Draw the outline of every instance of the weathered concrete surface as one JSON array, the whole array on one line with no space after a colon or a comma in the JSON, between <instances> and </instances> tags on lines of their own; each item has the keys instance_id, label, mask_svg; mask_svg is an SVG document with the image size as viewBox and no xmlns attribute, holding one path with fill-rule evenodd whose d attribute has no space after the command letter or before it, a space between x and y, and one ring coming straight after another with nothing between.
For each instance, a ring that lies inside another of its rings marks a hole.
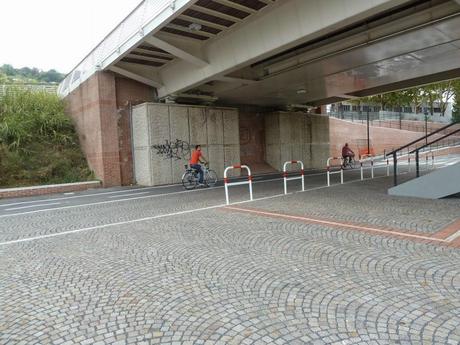
<instances>
[{"instance_id":1,"label":"weathered concrete surface","mask_svg":"<svg viewBox=\"0 0 460 345\"><path fill-rule=\"evenodd\" d=\"M393 187L388 190L388 195L399 196L415 197L429 199L438 199L460 193L460 163L459 163L445 167L415 179L406 182L397 186Z\"/></svg>"},{"instance_id":2,"label":"weathered concrete surface","mask_svg":"<svg viewBox=\"0 0 460 345\"><path fill-rule=\"evenodd\" d=\"M281 170L284 162L294 160L302 160L307 168L323 168L329 153L329 136L328 117L295 112L273 112L265 115L265 133L266 159L267 163L277 170ZM298 169L296 166L291 169Z\"/></svg>"},{"instance_id":3,"label":"weathered concrete surface","mask_svg":"<svg viewBox=\"0 0 460 345\"><path fill-rule=\"evenodd\" d=\"M133 125L135 157L136 182L141 185L162 185L180 182L184 169L184 165L188 164L191 152L198 143L202 146L204 156L210 161L211 167L222 178L225 166L240 164L240 156L238 118L238 111L234 109L164 104L146 103L133 108Z\"/></svg>"}]
</instances>

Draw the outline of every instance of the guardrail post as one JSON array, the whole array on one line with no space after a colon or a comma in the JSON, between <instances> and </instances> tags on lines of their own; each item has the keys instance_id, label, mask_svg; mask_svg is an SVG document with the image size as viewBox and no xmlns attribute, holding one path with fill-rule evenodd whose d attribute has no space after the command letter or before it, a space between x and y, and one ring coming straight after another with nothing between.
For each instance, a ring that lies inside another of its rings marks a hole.
<instances>
[{"instance_id":1,"label":"guardrail post","mask_svg":"<svg viewBox=\"0 0 460 345\"><path fill-rule=\"evenodd\" d=\"M394 186L397 186L397 156L395 151L393 154L393 163L394 167L393 165L394 179Z\"/></svg>"},{"instance_id":2,"label":"guardrail post","mask_svg":"<svg viewBox=\"0 0 460 345\"><path fill-rule=\"evenodd\" d=\"M364 163L360 162L360 170L361 180L362 182L364 178L363 173L363 164Z\"/></svg>"},{"instance_id":3,"label":"guardrail post","mask_svg":"<svg viewBox=\"0 0 460 345\"><path fill-rule=\"evenodd\" d=\"M251 172L248 167L248 177L249 187L250 197L250 201L253 201L253 196L252 181L252 177Z\"/></svg>"},{"instance_id":4,"label":"guardrail post","mask_svg":"<svg viewBox=\"0 0 460 345\"><path fill-rule=\"evenodd\" d=\"M301 179L302 187L302 191L305 191L304 174L304 165L302 161L291 160L293 161L288 161L283 164L283 170L284 190L284 195L288 194L287 189L287 182L288 180L292 180ZM300 173L301 171L301 175L298 177L292 177L288 178L287 165L289 165L290 164L299 164L301 168Z\"/></svg>"},{"instance_id":5,"label":"guardrail post","mask_svg":"<svg viewBox=\"0 0 460 345\"><path fill-rule=\"evenodd\" d=\"M408 171L410 174L411 170L411 165L410 154L408 154Z\"/></svg>"},{"instance_id":6,"label":"guardrail post","mask_svg":"<svg viewBox=\"0 0 460 345\"><path fill-rule=\"evenodd\" d=\"M387 176L390 176L390 172L389 159L386 159L387 165L387 170L386 168L387 172Z\"/></svg>"},{"instance_id":7,"label":"guardrail post","mask_svg":"<svg viewBox=\"0 0 460 345\"><path fill-rule=\"evenodd\" d=\"M435 162L435 157L433 151L432 153L432 166L433 170L435 166L434 160Z\"/></svg>"},{"instance_id":8,"label":"guardrail post","mask_svg":"<svg viewBox=\"0 0 460 345\"><path fill-rule=\"evenodd\" d=\"M224 173L224 184L226 199L226 204L228 205L230 204L229 199L228 187L232 185L239 185L248 184L249 188L250 200L253 201L252 179L252 176L250 168L246 165L236 165L225 168ZM228 180L227 173L230 169L246 169L248 172L248 179L247 181L239 182L234 182L230 183Z\"/></svg>"},{"instance_id":9,"label":"guardrail post","mask_svg":"<svg viewBox=\"0 0 460 345\"><path fill-rule=\"evenodd\" d=\"M341 168L341 172L340 170L341 180L341 184L345 183L344 182L344 176L343 172L344 170L342 165Z\"/></svg>"},{"instance_id":10,"label":"guardrail post","mask_svg":"<svg viewBox=\"0 0 460 345\"><path fill-rule=\"evenodd\" d=\"M420 172L419 157L419 150L417 150L415 151L416 167L416 177L419 177L420 176Z\"/></svg>"},{"instance_id":11,"label":"guardrail post","mask_svg":"<svg viewBox=\"0 0 460 345\"><path fill-rule=\"evenodd\" d=\"M374 162L372 157L371 159L371 177L373 180L374 176Z\"/></svg>"},{"instance_id":12,"label":"guardrail post","mask_svg":"<svg viewBox=\"0 0 460 345\"><path fill-rule=\"evenodd\" d=\"M330 167L328 164L327 169L327 186L330 187Z\"/></svg>"}]
</instances>

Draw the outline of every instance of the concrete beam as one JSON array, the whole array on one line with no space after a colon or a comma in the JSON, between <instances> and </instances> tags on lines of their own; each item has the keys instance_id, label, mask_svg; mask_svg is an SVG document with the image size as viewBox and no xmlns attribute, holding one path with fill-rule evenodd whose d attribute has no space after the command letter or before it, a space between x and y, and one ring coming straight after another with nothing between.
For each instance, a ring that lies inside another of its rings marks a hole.
<instances>
[{"instance_id":1,"label":"concrete beam","mask_svg":"<svg viewBox=\"0 0 460 345\"><path fill-rule=\"evenodd\" d=\"M157 80L150 79L124 69L117 66L110 66L109 69L113 72L117 73L128 78L135 80L139 82L156 88L160 88L163 87L163 84Z\"/></svg>"},{"instance_id":2,"label":"concrete beam","mask_svg":"<svg viewBox=\"0 0 460 345\"><path fill-rule=\"evenodd\" d=\"M345 94L340 94L335 97L337 97L347 99L356 99L361 98L356 96Z\"/></svg>"},{"instance_id":3,"label":"concrete beam","mask_svg":"<svg viewBox=\"0 0 460 345\"><path fill-rule=\"evenodd\" d=\"M229 28L226 26L214 23L206 20L188 16L189 15L182 14L178 17L181 19L189 21L195 23L210 27L223 31Z\"/></svg>"},{"instance_id":4,"label":"concrete beam","mask_svg":"<svg viewBox=\"0 0 460 345\"><path fill-rule=\"evenodd\" d=\"M193 64L200 67L204 67L208 66L208 62L177 47L167 42L156 37L151 36L145 38L144 41L171 54L183 60Z\"/></svg>"},{"instance_id":5,"label":"concrete beam","mask_svg":"<svg viewBox=\"0 0 460 345\"><path fill-rule=\"evenodd\" d=\"M200 30L194 31L186 27L179 25L173 24L169 24L165 26L168 28L169 28L183 32L195 34L202 36L204 36L210 38L215 37L215 34L210 33L205 31Z\"/></svg>"},{"instance_id":6,"label":"concrete beam","mask_svg":"<svg viewBox=\"0 0 460 345\"><path fill-rule=\"evenodd\" d=\"M195 5L191 6L192 11L193 10L206 14L219 18L227 20L234 22L240 22L243 20L242 19L229 15L204 7L198 5Z\"/></svg>"},{"instance_id":7,"label":"concrete beam","mask_svg":"<svg viewBox=\"0 0 460 345\"><path fill-rule=\"evenodd\" d=\"M356 0L352 2L341 0L319 1L313 12L311 1L299 0L283 0L275 3L268 1L278 6L272 11L266 11L260 16L251 16L252 20L247 20L244 25L239 25L227 31L225 35L219 35L202 46L202 51L209 64L199 70L190 68L190 64L177 60L169 63L159 72L166 86L158 91L160 98L172 93L179 93L193 88L233 72L281 52L294 47L299 44L316 38L350 24L386 10L407 1L408 0L376 0L371 2L367 0ZM211 14L209 11L203 10L200 6L194 5L191 9L205 13ZM235 21L234 17L226 19ZM219 16L219 12L213 14Z\"/></svg>"},{"instance_id":8,"label":"concrete beam","mask_svg":"<svg viewBox=\"0 0 460 345\"><path fill-rule=\"evenodd\" d=\"M223 76L222 77L218 77L214 80L223 81L221 82L236 83L246 85L252 84L258 82L255 80L239 78Z\"/></svg>"},{"instance_id":9,"label":"concrete beam","mask_svg":"<svg viewBox=\"0 0 460 345\"><path fill-rule=\"evenodd\" d=\"M212 0L215 2L226 6L232 8L237 9L237 10L252 14L255 13L259 12L258 11L252 8L233 2L229 0Z\"/></svg>"}]
</instances>

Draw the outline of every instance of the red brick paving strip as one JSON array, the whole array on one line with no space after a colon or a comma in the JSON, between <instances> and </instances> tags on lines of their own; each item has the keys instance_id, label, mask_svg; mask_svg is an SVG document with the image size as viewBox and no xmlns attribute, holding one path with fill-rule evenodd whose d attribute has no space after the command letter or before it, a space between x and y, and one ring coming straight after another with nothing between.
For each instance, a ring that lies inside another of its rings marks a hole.
<instances>
[{"instance_id":1,"label":"red brick paving strip","mask_svg":"<svg viewBox=\"0 0 460 345\"><path fill-rule=\"evenodd\" d=\"M333 227L348 228L353 230L373 234L377 234L402 239L409 239L417 242L428 243L435 243L439 245L447 245L451 247L460 248L460 237L450 242L446 239L460 230L460 219L452 223L445 228L432 235L428 235L424 233L414 232L401 232L400 230L396 229L363 225L349 222L337 221L325 219L300 216L270 212L256 209L228 206L222 209L231 210L239 212L254 214L276 218L286 219L308 223L321 224Z\"/></svg>"}]
</instances>

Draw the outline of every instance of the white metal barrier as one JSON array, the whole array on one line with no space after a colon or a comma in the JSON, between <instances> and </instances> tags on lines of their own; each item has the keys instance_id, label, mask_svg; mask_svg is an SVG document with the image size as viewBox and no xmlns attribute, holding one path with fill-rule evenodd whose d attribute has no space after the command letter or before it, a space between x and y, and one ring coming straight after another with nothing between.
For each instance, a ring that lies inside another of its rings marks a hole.
<instances>
[{"instance_id":1,"label":"white metal barrier","mask_svg":"<svg viewBox=\"0 0 460 345\"><path fill-rule=\"evenodd\" d=\"M284 188L284 194L287 194L287 181L300 179L302 182L302 191L305 191L304 174L304 165L302 161L298 161L294 160L292 161L288 161L284 163L283 168ZM298 176L288 177L287 166L287 165L291 164L299 164L301 167L301 176Z\"/></svg>"},{"instance_id":2,"label":"white metal barrier","mask_svg":"<svg viewBox=\"0 0 460 345\"><path fill-rule=\"evenodd\" d=\"M224 170L224 183L226 198L226 204L229 205L229 198L228 187L231 186L243 185L248 184L249 186L250 199L252 202L253 198L252 181L252 177L250 168L246 165L236 165L228 167ZM246 181L231 182L231 183L228 181L227 172L232 169L246 169L248 172L248 180Z\"/></svg>"},{"instance_id":3,"label":"white metal barrier","mask_svg":"<svg viewBox=\"0 0 460 345\"><path fill-rule=\"evenodd\" d=\"M326 166L327 172L327 182L328 188L330 185L330 175L333 174L340 174L341 178L341 184L345 183L344 182L343 177L343 158L341 157L329 157L327 161L327 168ZM340 160L341 164L340 169L340 171L335 171L331 172L330 169L330 161L333 160Z\"/></svg>"},{"instance_id":4,"label":"white metal barrier","mask_svg":"<svg viewBox=\"0 0 460 345\"><path fill-rule=\"evenodd\" d=\"M362 158L360 161L360 170L361 180L364 180L364 170L371 170L371 177L373 180L374 176L374 161L373 156L369 155L362 155L364 156L360 157L366 159L366 158L370 158L370 160L364 160L363 162ZM370 162L370 166L369 167L365 167L364 168L363 163Z\"/></svg>"}]
</instances>

